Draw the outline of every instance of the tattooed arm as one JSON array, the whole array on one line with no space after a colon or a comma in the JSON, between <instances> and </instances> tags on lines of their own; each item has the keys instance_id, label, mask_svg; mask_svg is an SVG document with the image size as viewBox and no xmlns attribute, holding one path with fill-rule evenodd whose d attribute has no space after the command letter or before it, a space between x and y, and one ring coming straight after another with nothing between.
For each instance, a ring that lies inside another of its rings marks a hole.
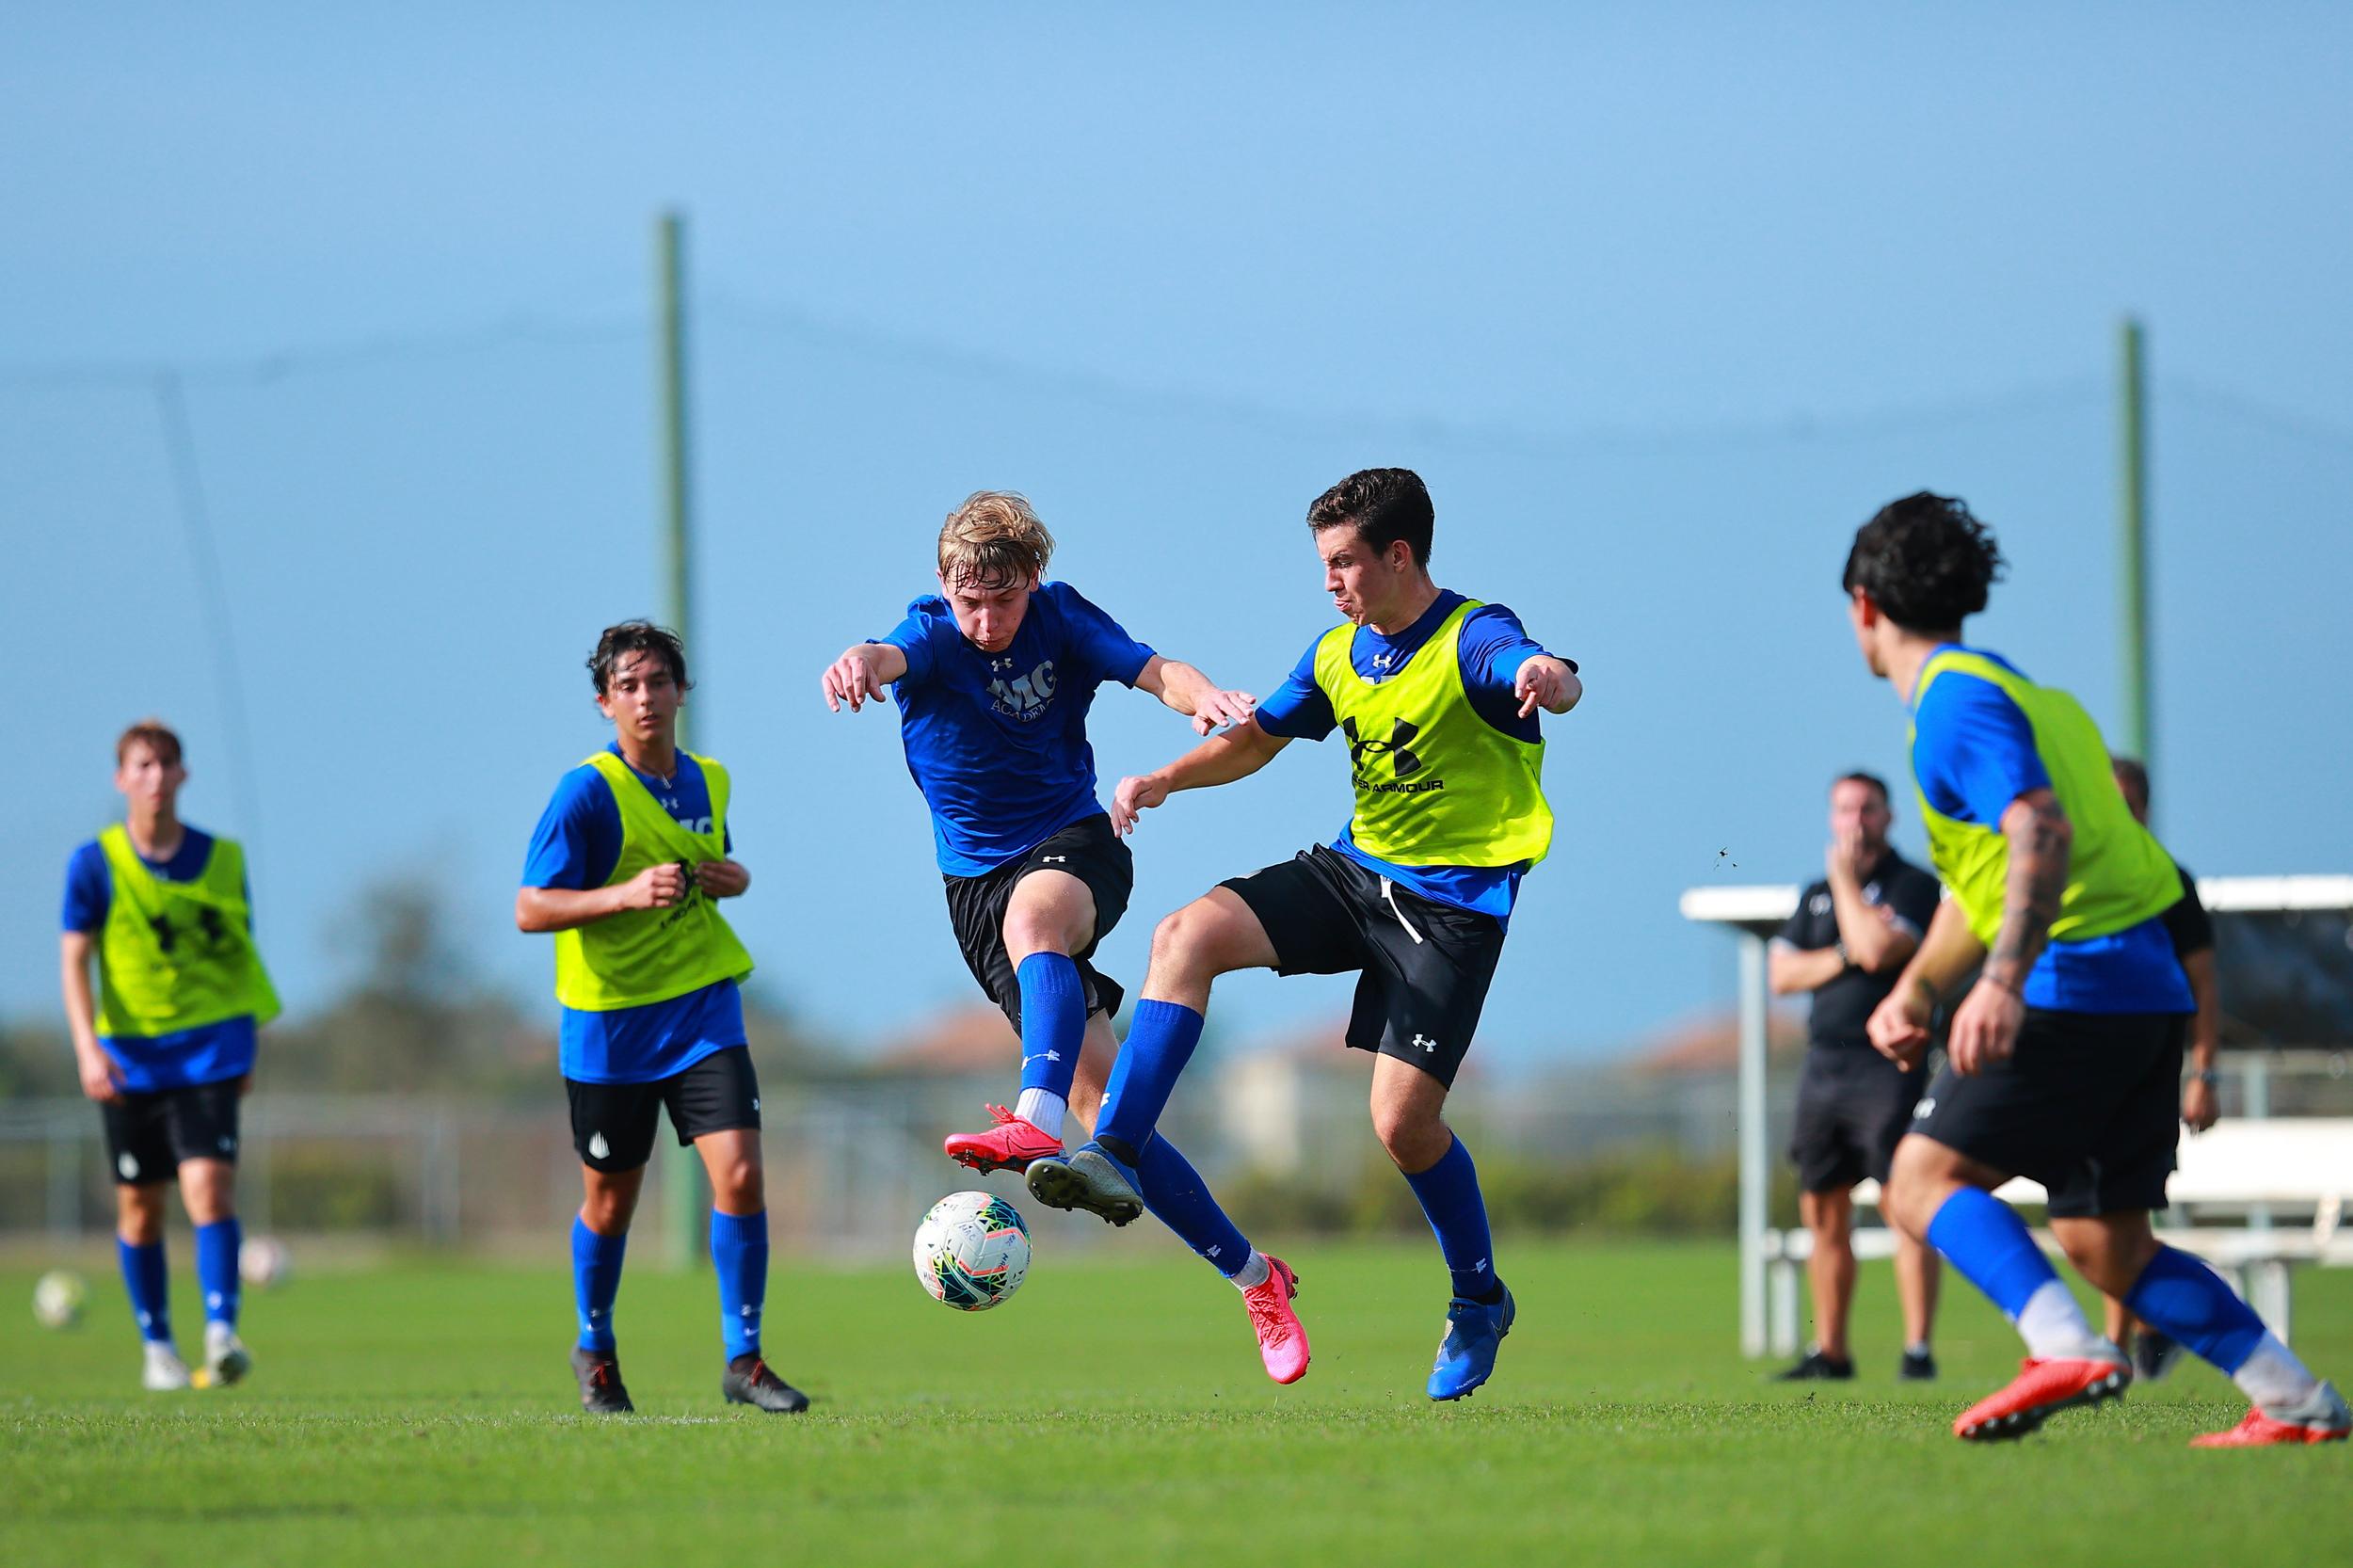
<instances>
[{"instance_id":1,"label":"tattooed arm","mask_svg":"<svg viewBox=\"0 0 2353 1568\"><path fill-rule=\"evenodd\" d=\"M1947 1057L1956 1072L1966 1077L2010 1057L2026 1011L2022 993L2028 974L2046 945L2068 878L2073 827L2052 791L2044 787L2019 796L2004 813L2000 823L2009 849L2004 913L1979 981L1953 1016Z\"/></svg>"}]
</instances>

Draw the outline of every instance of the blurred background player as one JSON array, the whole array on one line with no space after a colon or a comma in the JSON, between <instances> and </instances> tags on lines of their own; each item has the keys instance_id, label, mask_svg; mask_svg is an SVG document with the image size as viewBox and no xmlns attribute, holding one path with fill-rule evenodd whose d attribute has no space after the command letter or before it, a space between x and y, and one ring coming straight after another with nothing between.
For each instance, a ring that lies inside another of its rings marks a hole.
<instances>
[{"instance_id":1,"label":"blurred background player","mask_svg":"<svg viewBox=\"0 0 2353 1568\"><path fill-rule=\"evenodd\" d=\"M118 740L115 785L126 799L126 817L74 851L68 867L61 944L64 1005L84 1093L101 1107L118 1198L118 1249L121 1272L145 1344L144 1386L158 1391L188 1387L192 1377L171 1340L164 1232L165 1189L175 1174L195 1236L197 1272L206 1318L204 1368L209 1383L232 1384L250 1370L250 1356L238 1336L240 1228L233 1207L240 1098L250 1082L258 1028L278 1015L279 1002L253 942L248 878L241 846L181 823L176 799L187 776L181 740L157 719L130 726ZM88 971L94 952L100 978L95 1007Z\"/></svg>"},{"instance_id":2,"label":"blurred background player","mask_svg":"<svg viewBox=\"0 0 2353 1568\"><path fill-rule=\"evenodd\" d=\"M1871 673L1889 680L1913 714L1912 761L1936 869L1950 893L1903 975L1866 1025L1875 1047L1900 1062L1920 1057L1937 1004L1975 968L1980 973L1951 1016L1946 1058L1895 1159L1884 1208L1893 1224L1931 1243L2009 1317L2028 1347L2020 1376L1959 1416L1956 1435L1979 1440L2021 1437L2058 1411L2121 1396L2131 1377L2123 1353L2093 1330L2019 1217L1992 1194L2010 1175L2025 1174L2047 1188L2051 1232L2089 1282L2232 1376L2255 1405L2236 1428L2195 1440L2202 1448L2344 1440L2353 1415L2202 1261L2159 1242L2149 1224L2174 1163L2183 1031L2195 1002L2161 918L2184 894L2173 862L2126 808L2096 726L2072 696L2035 683L1996 654L1961 644L1963 619L1983 609L2003 563L1993 535L1959 500L1920 492L1885 506L1857 532L1841 578L1858 647Z\"/></svg>"},{"instance_id":3,"label":"blurred background player","mask_svg":"<svg viewBox=\"0 0 2353 1568\"><path fill-rule=\"evenodd\" d=\"M1925 1064L1892 1063L1872 1048L1864 1026L1917 947L1936 910L1940 889L1933 874L1901 858L1887 840L1894 817L1884 781L1860 770L1841 776L1831 787L1826 876L1804 888L1797 908L1769 947L1769 980L1775 995L1811 992L1808 1049L1798 1096L1790 1155L1800 1171L1801 1218L1811 1235L1810 1276L1817 1340L1783 1381L1844 1380L1854 1376L1847 1330L1857 1273L1850 1238L1853 1186L1866 1177L1885 1184L1893 1154L1926 1087ZM1895 1263L1905 1336L1898 1378L1924 1381L1936 1375L1929 1343L1938 1279L1933 1251L1898 1230Z\"/></svg>"},{"instance_id":4,"label":"blurred background player","mask_svg":"<svg viewBox=\"0 0 2353 1568\"><path fill-rule=\"evenodd\" d=\"M618 1368L613 1317L630 1226L664 1107L680 1144L695 1146L714 1188L709 1243L717 1279L727 1363L720 1384L724 1400L776 1414L805 1411L808 1400L770 1370L761 1354L761 1321L769 1257L758 1085L744 1030L739 983L754 967L715 902L745 893L751 875L731 858L728 773L716 761L677 749L677 715L690 684L684 652L675 633L640 620L607 627L588 663L599 709L616 728L615 742L563 776L534 833L514 916L520 931L554 933L560 1054L585 1196L571 1231L579 1337L571 1358L584 1409L603 1415L633 1409Z\"/></svg>"},{"instance_id":5,"label":"blurred background player","mask_svg":"<svg viewBox=\"0 0 2353 1568\"><path fill-rule=\"evenodd\" d=\"M1055 542L1024 497L1009 491L978 491L949 516L939 535L936 565L940 592L913 600L903 622L884 638L848 648L820 681L829 709L857 711L891 687L908 768L930 808L952 927L971 974L1020 1034L1021 1085L1015 1107L991 1106L992 1129L945 1139L948 1156L978 1171L1016 1170L1062 1150L1065 1113L1091 1130L1116 1045L1111 1023L1124 992L1089 960L1125 911L1133 883L1132 858L1101 808L1085 723L1096 688L1110 680L1145 691L1192 720L1197 732L1249 720L1251 696L1220 689L1193 666L1160 657L1067 584L1043 581ZM1163 1140L1143 1172L1144 1206L1242 1290L1270 1377L1289 1384L1306 1370L1308 1344L1291 1308L1289 1271L1256 1253L1217 1206L1188 1160Z\"/></svg>"},{"instance_id":6,"label":"blurred background player","mask_svg":"<svg viewBox=\"0 0 2353 1568\"><path fill-rule=\"evenodd\" d=\"M2218 1046L2219 1010L2213 926L2190 872L2176 860L2184 895L2161 917L2197 1005L2189 1029L2188 1067L2182 1093L2181 1118L2194 1133L2212 1128L2218 1115L2216 1064ZM2160 1331L2137 1322L2121 1302L2111 1296L2106 1302L2106 1331L2111 1340L2130 1351L2136 1378L2154 1382L2168 1375L2179 1362L2183 1347ZM2148 824L2151 790L2146 767L2137 759L2121 756L2111 759L2113 775L2137 823Z\"/></svg>"},{"instance_id":7,"label":"blurred background player","mask_svg":"<svg viewBox=\"0 0 2353 1568\"><path fill-rule=\"evenodd\" d=\"M1118 1223L1134 1209L1137 1163L1151 1159L1157 1121L1200 1037L1212 980L1236 969L1272 968L1284 974L1359 972L1347 1045L1375 1053L1370 1101L1374 1129L1432 1223L1452 1282L1446 1333L1426 1388L1432 1400L1460 1399L1486 1382L1516 1309L1493 1263L1487 1215L1471 1156L1442 1117L1446 1098L1477 1026L1522 875L1548 851L1554 820L1540 785L1543 742L1536 711L1566 713L1582 694L1574 667L1530 640L1510 611L1438 588L1428 570L1434 512L1422 480L1407 469L1372 469L1350 475L1311 504L1307 520L1341 624L1315 639L1278 694L1255 715L1154 773L1121 780L1112 819L1123 832L1176 791L1229 783L1263 768L1293 737L1346 737L1356 808L1336 842L1221 886L1160 921L1141 1001L1093 1140L1069 1159L1040 1160L1028 1174L1032 1192L1052 1208L1082 1208Z\"/></svg>"}]
</instances>

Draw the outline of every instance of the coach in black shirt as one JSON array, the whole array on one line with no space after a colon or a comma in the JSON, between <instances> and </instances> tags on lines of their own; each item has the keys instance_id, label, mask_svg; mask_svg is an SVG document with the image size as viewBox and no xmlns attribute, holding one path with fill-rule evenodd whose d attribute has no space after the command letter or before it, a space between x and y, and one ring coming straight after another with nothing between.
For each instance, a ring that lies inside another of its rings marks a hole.
<instances>
[{"instance_id":1,"label":"coach in black shirt","mask_svg":"<svg viewBox=\"0 0 2353 1568\"><path fill-rule=\"evenodd\" d=\"M1881 1182L1927 1083L1925 1065L1908 1073L1877 1052L1865 1034L1867 1017L1894 985L1934 915L1941 896L1935 875L1897 856L1886 838L1893 817L1885 784L1873 775L1858 772L1837 778L1831 788L1826 878L1804 888L1797 909L1769 947L1769 975L1774 994L1812 993L1809 1048L1801 1079L1790 1155L1801 1170L1801 1213L1813 1240L1810 1272L1816 1327L1815 1344L1784 1380L1847 1379L1854 1375L1846 1332L1857 1274L1850 1239L1853 1186L1866 1176ZM1905 1349L1898 1376L1911 1381L1936 1375L1929 1342L1937 1286L1937 1257L1929 1248L1899 1235L1895 1263L1905 1322Z\"/></svg>"}]
</instances>

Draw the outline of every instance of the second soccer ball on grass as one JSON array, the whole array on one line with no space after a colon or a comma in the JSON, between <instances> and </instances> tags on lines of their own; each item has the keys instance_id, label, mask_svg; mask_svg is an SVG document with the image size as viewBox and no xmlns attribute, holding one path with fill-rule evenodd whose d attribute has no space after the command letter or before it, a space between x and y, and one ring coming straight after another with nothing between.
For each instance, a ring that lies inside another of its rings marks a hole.
<instances>
[{"instance_id":1,"label":"second soccer ball on grass","mask_svg":"<svg viewBox=\"0 0 2353 1568\"><path fill-rule=\"evenodd\" d=\"M913 1243L913 1264L920 1282L935 1299L962 1311L984 1311L1009 1298L1023 1281L1031 1261L1031 1244L1025 1221L1009 1202L984 1192L961 1192L945 1196L932 1207L918 1227Z\"/></svg>"}]
</instances>

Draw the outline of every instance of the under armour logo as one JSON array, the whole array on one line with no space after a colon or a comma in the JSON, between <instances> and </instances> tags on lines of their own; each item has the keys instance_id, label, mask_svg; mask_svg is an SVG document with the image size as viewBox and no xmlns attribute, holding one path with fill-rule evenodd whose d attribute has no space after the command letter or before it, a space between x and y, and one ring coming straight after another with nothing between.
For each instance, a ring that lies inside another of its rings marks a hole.
<instances>
[{"instance_id":1,"label":"under armour logo","mask_svg":"<svg viewBox=\"0 0 2353 1568\"><path fill-rule=\"evenodd\" d=\"M1343 721L1342 728L1350 746L1353 769L1361 772L1369 756L1386 754L1391 757L1395 777L1401 778L1409 776L1423 768L1423 760L1406 746L1419 732L1418 725L1401 717L1393 720L1388 740L1368 739L1360 733L1355 718L1352 715Z\"/></svg>"},{"instance_id":2,"label":"under armour logo","mask_svg":"<svg viewBox=\"0 0 2353 1568\"><path fill-rule=\"evenodd\" d=\"M1427 1053L1433 1052L1437 1047L1437 1042L1419 1033L1416 1033L1409 1044L1414 1048L1420 1049Z\"/></svg>"},{"instance_id":3,"label":"under armour logo","mask_svg":"<svg viewBox=\"0 0 2353 1568\"><path fill-rule=\"evenodd\" d=\"M993 659L989 661L989 667L994 672L1009 671L1015 667L1016 661L1010 657L999 659Z\"/></svg>"},{"instance_id":4,"label":"under armour logo","mask_svg":"<svg viewBox=\"0 0 2353 1568\"><path fill-rule=\"evenodd\" d=\"M1374 653L1371 662L1375 668L1385 671L1395 663L1399 656L1395 650Z\"/></svg>"},{"instance_id":5,"label":"under armour logo","mask_svg":"<svg viewBox=\"0 0 2353 1568\"><path fill-rule=\"evenodd\" d=\"M1043 1060L1050 1063L1057 1062L1063 1059L1058 1051L1050 1049L1034 1055L1025 1055L1022 1059L1022 1063L1025 1067L1029 1063Z\"/></svg>"},{"instance_id":6,"label":"under armour logo","mask_svg":"<svg viewBox=\"0 0 2353 1568\"><path fill-rule=\"evenodd\" d=\"M1932 1096L1922 1099L1917 1103L1913 1112L1913 1119L1923 1120L1932 1115L1937 1102Z\"/></svg>"},{"instance_id":7,"label":"under armour logo","mask_svg":"<svg viewBox=\"0 0 2353 1568\"><path fill-rule=\"evenodd\" d=\"M593 1133L587 1146L587 1152L592 1159L606 1159L610 1153L610 1147L601 1131Z\"/></svg>"},{"instance_id":8,"label":"under armour logo","mask_svg":"<svg viewBox=\"0 0 2353 1568\"><path fill-rule=\"evenodd\" d=\"M1056 864L1066 863L1067 856L1050 856L1041 857L1041 864Z\"/></svg>"}]
</instances>

